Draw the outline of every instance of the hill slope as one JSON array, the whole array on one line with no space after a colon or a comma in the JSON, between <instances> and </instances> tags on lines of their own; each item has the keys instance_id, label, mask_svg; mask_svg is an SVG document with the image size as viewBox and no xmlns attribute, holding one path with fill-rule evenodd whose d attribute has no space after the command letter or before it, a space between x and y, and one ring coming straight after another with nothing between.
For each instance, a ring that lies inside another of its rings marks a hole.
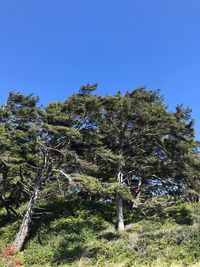
<instances>
[{"instance_id":1,"label":"hill slope","mask_svg":"<svg viewBox=\"0 0 200 267\"><path fill-rule=\"evenodd\" d=\"M49 266L89 266L174 266L200 266L200 203L191 203L178 201L175 203L157 198L139 209L131 210L126 208L126 231L121 235L116 232L114 226L114 207L110 207L104 204L86 202L78 200L72 201L68 201L57 198L52 200L50 204L41 203L40 210L38 208L38 214L34 221L33 230L30 234L30 238L23 252L18 253L16 256L1 257L0 266L16 266L23 262L23 266ZM0 247L2 251L14 238L18 225L18 220L8 221L2 210L0 221ZM41 210L43 211L43 216L40 215Z\"/></svg>"}]
</instances>

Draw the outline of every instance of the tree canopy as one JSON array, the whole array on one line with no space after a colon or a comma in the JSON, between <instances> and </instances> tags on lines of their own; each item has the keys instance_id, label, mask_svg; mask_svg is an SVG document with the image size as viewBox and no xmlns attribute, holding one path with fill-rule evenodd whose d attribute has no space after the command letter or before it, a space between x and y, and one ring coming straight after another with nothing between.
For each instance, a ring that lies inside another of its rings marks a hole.
<instances>
[{"instance_id":1,"label":"tree canopy","mask_svg":"<svg viewBox=\"0 0 200 267\"><path fill-rule=\"evenodd\" d=\"M27 205L26 211L23 215L21 224L15 240L12 246L17 250L21 250L27 240L38 204L44 197L48 202L48 197L55 193L64 196L69 193L89 201L106 202L116 206L116 223L118 231L124 231L124 205L131 207L137 207L141 203L156 195L171 195L181 198L187 198L189 193L195 195L195 199L199 199L200 185L199 172L200 168L199 151L199 143L195 140L194 129L194 122L191 116L191 109L177 105L175 111L169 111L159 91L154 91L141 88L123 94L119 92L111 96L98 96L95 91L97 84L91 85L81 86L80 91L63 101L50 103L45 107L39 107L39 98L32 95L25 95L15 92L11 92L6 103L0 110L0 150L0 205L5 208L9 216L18 216L16 208L23 204Z\"/></svg>"}]
</instances>

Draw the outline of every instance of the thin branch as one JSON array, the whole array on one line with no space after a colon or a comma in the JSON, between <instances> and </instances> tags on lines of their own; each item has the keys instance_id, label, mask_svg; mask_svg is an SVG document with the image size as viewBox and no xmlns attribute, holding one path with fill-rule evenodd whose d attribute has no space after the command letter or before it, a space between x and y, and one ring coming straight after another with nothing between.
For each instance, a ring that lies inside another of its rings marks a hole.
<instances>
[{"instance_id":1,"label":"thin branch","mask_svg":"<svg viewBox=\"0 0 200 267\"><path fill-rule=\"evenodd\" d=\"M73 186L75 186L75 183L69 174L66 174L64 171L56 169L54 169L51 171L60 172L66 179L67 177L67 181L68 180L70 185Z\"/></svg>"}]
</instances>

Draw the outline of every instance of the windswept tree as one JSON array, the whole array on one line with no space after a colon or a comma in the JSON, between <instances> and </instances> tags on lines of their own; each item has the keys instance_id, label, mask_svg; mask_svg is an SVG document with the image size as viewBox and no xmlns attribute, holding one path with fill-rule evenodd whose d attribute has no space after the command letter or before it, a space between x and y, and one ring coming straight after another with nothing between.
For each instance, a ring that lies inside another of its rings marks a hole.
<instances>
[{"instance_id":1,"label":"windswept tree","mask_svg":"<svg viewBox=\"0 0 200 267\"><path fill-rule=\"evenodd\" d=\"M17 251L21 249L28 233L33 213L34 207L37 201L40 189L40 180L42 184L40 161L41 163L38 142L41 131L42 121L42 111L37 107L38 99L32 95L24 96L22 94L11 92L6 103L1 110L1 125L4 129L4 131L7 136L7 148L1 155L1 164L4 164L4 170L7 170L6 175L3 171L3 185L7 184L12 195L12 187L18 187L16 194L23 195L23 201L29 200L27 210L23 218L21 226L16 239L13 245Z\"/></svg>"},{"instance_id":2,"label":"windswept tree","mask_svg":"<svg viewBox=\"0 0 200 267\"><path fill-rule=\"evenodd\" d=\"M185 156L195 147L193 125L190 115L190 110L178 106L176 112L168 112L166 107L163 103L163 99L157 91L150 91L143 88L122 95L119 93L113 96L102 97L102 109L98 121L99 134L102 145L99 160L101 167L101 175L109 183L117 183L125 185L132 193L132 201L137 203L137 198L142 197L146 198L153 194L159 193L167 188L171 187L174 191L180 183L187 181L183 177L184 160ZM123 204L123 197L119 190L116 194L117 216L117 227L118 231L124 231Z\"/></svg>"},{"instance_id":3,"label":"windswept tree","mask_svg":"<svg viewBox=\"0 0 200 267\"><path fill-rule=\"evenodd\" d=\"M77 172L78 156L74 148L74 144L79 142L82 138L81 134L78 129L78 124L77 117L69 103L61 103L57 102L49 104L45 110L38 109L36 100L34 106L30 107L30 103L28 104L28 108L32 108L32 112L36 115L37 119L33 121L34 115L24 121L24 100L28 98L21 96L22 99L20 103L17 101L19 96L18 94L14 96L13 108L18 108L18 113L14 113L12 121L16 127L12 129L12 134L19 130L23 132L19 147L23 150L21 156L25 164L20 170L20 174L23 181L23 185L30 197L29 198L27 209L22 220L22 222L13 245L16 250L21 250L28 236L37 205L40 199L44 197L44 193L46 186L56 179L58 173L62 174L67 179L66 183L71 184L73 183L70 173ZM11 109L9 99L7 106L7 108ZM33 101L33 97L29 95L30 101ZM31 110L27 110L27 114L31 114ZM21 125L21 120L23 124L23 129ZM15 156L19 156L17 152ZM63 170L67 171L64 174Z\"/></svg>"},{"instance_id":4,"label":"windswept tree","mask_svg":"<svg viewBox=\"0 0 200 267\"><path fill-rule=\"evenodd\" d=\"M79 94L71 97L63 102L55 102L50 104L44 109L38 108L38 98L31 95L26 96L16 93L11 93L6 104L3 109L2 116L2 124L6 129L6 133L12 141L6 163L7 168L10 163L15 171L11 176L12 184L15 179L20 185L22 190L25 194L28 202L26 211L24 214L20 227L15 240L12 246L18 251L22 249L28 236L39 200L45 196L45 188L52 183L60 179L65 179L65 184L72 186L76 186L80 189L86 192L95 193L103 190L98 180L94 176L96 165L89 162L86 155L88 150L88 141L84 140L89 137L92 141L93 115L95 109L96 112L97 97L88 98L88 88L82 88ZM3 161L5 164L5 156Z\"/></svg>"},{"instance_id":5,"label":"windswept tree","mask_svg":"<svg viewBox=\"0 0 200 267\"><path fill-rule=\"evenodd\" d=\"M31 95L25 96L17 93L11 92L5 105L1 109L0 115L1 125L1 154L0 158L1 168L1 179L2 181L1 186L2 192L1 197L3 198L6 194L6 200L10 200L13 205L18 203L20 197L27 199L27 192L25 184L29 184L29 178L28 174L25 182L23 179L23 172L34 164L36 149L36 143L38 135L38 126L40 123L39 116L40 110L36 106L38 98ZM10 207L7 208L11 211Z\"/></svg>"},{"instance_id":6,"label":"windswept tree","mask_svg":"<svg viewBox=\"0 0 200 267\"><path fill-rule=\"evenodd\" d=\"M0 143L1 147L0 164L0 205L6 209L8 214L15 213L16 201L27 204L16 238L12 246L18 251L22 249L29 234L39 201L46 196L46 191L54 191L55 182L59 181L59 187L64 185L62 191L69 187L74 187L77 194L87 197L95 196L97 198L116 200L117 230L124 231L123 202L130 201L136 206L141 198L146 199L156 194L161 194L185 188L188 182L192 185L198 177L199 167L198 149L194 138L193 121L190 115L191 111L178 105L175 112L169 112L164 104L163 99L157 91L149 91L143 88L138 89L123 95L120 92L113 96L99 96L95 94L96 84L81 87L80 91L63 101L50 103L45 109L38 106L38 98L32 95L25 96L11 91L7 103L0 109L1 129Z\"/></svg>"}]
</instances>

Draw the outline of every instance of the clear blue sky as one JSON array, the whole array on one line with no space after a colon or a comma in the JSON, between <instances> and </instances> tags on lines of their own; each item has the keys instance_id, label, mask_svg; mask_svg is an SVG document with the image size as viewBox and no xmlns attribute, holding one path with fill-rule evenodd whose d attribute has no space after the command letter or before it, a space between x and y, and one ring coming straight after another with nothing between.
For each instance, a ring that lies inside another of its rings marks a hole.
<instances>
[{"instance_id":1,"label":"clear blue sky","mask_svg":"<svg viewBox=\"0 0 200 267\"><path fill-rule=\"evenodd\" d=\"M33 93L40 96L42 104L55 100L61 100L78 90L81 85L88 83L99 82L98 92L102 94L108 93L113 94L119 89L123 91L141 86L145 86L150 89L161 89L167 103L172 110L177 102L193 108L193 116L196 120L196 127L197 137L200 139L200 0L27 0L0 0L0 103L4 102L10 90L16 90L25 93Z\"/></svg>"}]
</instances>

